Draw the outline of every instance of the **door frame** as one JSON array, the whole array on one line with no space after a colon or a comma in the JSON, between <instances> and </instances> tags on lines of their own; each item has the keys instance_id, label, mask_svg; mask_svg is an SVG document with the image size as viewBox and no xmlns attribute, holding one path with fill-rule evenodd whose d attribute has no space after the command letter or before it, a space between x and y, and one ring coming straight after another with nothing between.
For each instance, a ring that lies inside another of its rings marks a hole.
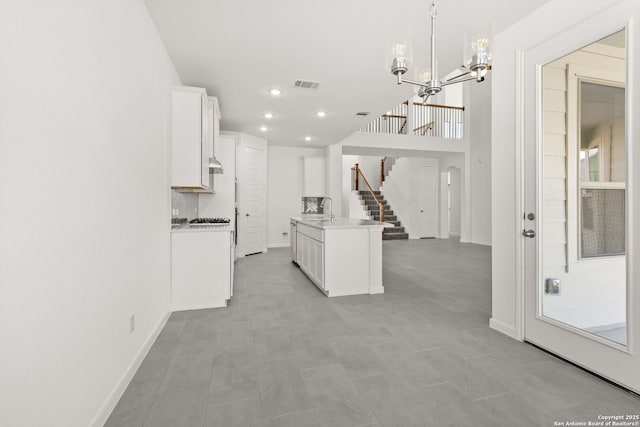
<instances>
[{"instance_id":1,"label":"door frame","mask_svg":"<svg viewBox=\"0 0 640 427\"><path fill-rule=\"evenodd\" d=\"M268 152L267 141L261 138L245 134L239 134L239 140L236 146L237 151L236 156L236 174L238 181L238 191L237 200L239 216L238 221L238 241L236 257L240 258L253 253L267 252L267 178ZM263 213L262 230L262 238L261 247L258 252L248 251L248 228L246 216L248 210L247 172L244 162L246 162L247 150L248 148L264 152L264 165L261 179L263 186L263 199L261 204L261 208Z\"/></svg>"},{"instance_id":2,"label":"door frame","mask_svg":"<svg viewBox=\"0 0 640 427\"><path fill-rule=\"evenodd\" d=\"M640 292L634 292L633 285L636 275L633 266L639 257L635 248L638 237L630 216L631 208L636 207L634 193L638 191L632 165L638 163L640 150L635 150L631 142L638 133L638 121L633 118L634 78L634 51L635 47L633 22L619 10L608 10L568 28L525 51L516 51L515 108L516 199L518 207L520 231L526 228L533 228L541 236L542 227L538 223L525 220L524 214L533 210L540 219L540 204L539 192L541 180L541 162L542 126L540 118L541 106L541 70L543 65L622 29L627 31L627 70L626 121L625 125L627 154L627 314L628 327L634 325L638 317L633 308L640 308ZM526 324L527 306L526 286L528 282L526 269L527 255L531 256L531 247L535 246L535 286L539 286L539 266L537 258L541 252L538 238L532 241L518 234L516 245L516 269L518 281L516 288L516 338L528 341ZM626 349L621 350L609 345L612 359L610 365L616 365L616 360L631 356L638 357L638 345L640 341L640 327L630 331ZM525 161L535 151L535 196L531 205L531 196L527 197L526 189L528 185ZM597 374L637 391L639 387L637 380L634 385L621 382L618 367L614 366L606 372L597 369ZM589 370L596 370L587 363L566 356L577 351L567 351L561 347L547 348L539 343L532 342ZM583 350L588 351L589 346L600 345L598 339L589 334L589 340L584 342ZM576 335L564 326L555 330L560 337L564 334ZM539 308L538 293L534 291L535 305ZM533 147L525 145L527 141L534 141ZM544 319L550 326L555 322ZM562 341L556 337L555 342Z\"/></svg>"}]
</instances>

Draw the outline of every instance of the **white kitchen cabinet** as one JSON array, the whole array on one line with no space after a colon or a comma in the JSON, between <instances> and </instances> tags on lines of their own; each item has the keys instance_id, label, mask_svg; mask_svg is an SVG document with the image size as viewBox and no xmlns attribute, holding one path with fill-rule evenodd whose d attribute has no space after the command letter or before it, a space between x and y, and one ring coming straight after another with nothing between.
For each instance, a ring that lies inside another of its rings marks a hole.
<instances>
[{"instance_id":1,"label":"white kitchen cabinet","mask_svg":"<svg viewBox=\"0 0 640 427\"><path fill-rule=\"evenodd\" d=\"M323 233L319 230L299 224L297 227L296 241L297 245L297 261L300 267L311 280L324 291L324 254Z\"/></svg>"},{"instance_id":2,"label":"white kitchen cabinet","mask_svg":"<svg viewBox=\"0 0 640 427\"><path fill-rule=\"evenodd\" d=\"M231 230L177 230L171 232L171 299L172 311L177 311L219 307L225 307L233 292L233 242Z\"/></svg>"},{"instance_id":3,"label":"white kitchen cabinet","mask_svg":"<svg viewBox=\"0 0 640 427\"><path fill-rule=\"evenodd\" d=\"M207 189L211 186L209 171L209 158L213 151L213 137L214 133L213 118L214 107L207 96L206 89L182 86L171 88L171 172L171 184L173 188L189 190Z\"/></svg>"}]
</instances>

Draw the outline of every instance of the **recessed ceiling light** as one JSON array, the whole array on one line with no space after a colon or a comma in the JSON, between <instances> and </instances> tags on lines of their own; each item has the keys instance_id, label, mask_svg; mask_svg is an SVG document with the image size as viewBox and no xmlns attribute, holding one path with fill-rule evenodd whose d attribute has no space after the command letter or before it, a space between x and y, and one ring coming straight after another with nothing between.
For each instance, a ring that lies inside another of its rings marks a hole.
<instances>
[{"instance_id":1,"label":"recessed ceiling light","mask_svg":"<svg viewBox=\"0 0 640 427\"><path fill-rule=\"evenodd\" d=\"M309 136L307 136L304 138L306 142L311 141L311 137Z\"/></svg>"},{"instance_id":2,"label":"recessed ceiling light","mask_svg":"<svg viewBox=\"0 0 640 427\"><path fill-rule=\"evenodd\" d=\"M265 126L261 126L260 129L262 132L265 132L269 129Z\"/></svg>"},{"instance_id":3,"label":"recessed ceiling light","mask_svg":"<svg viewBox=\"0 0 640 427\"><path fill-rule=\"evenodd\" d=\"M279 89L275 88L274 88L270 90L269 93L274 96L277 96L281 94L281 91Z\"/></svg>"},{"instance_id":4,"label":"recessed ceiling light","mask_svg":"<svg viewBox=\"0 0 640 427\"><path fill-rule=\"evenodd\" d=\"M267 119L271 119L273 118L273 114L269 112L268 112L264 114L264 117Z\"/></svg>"},{"instance_id":5,"label":"recessed ceiling light","mask_svg":"<svg viewBox=\"0 0 640 427\"><path fill-rule=\"evenodd\" d=\"M326 112L322 111L318 111L317 114L318 117L322 117L321 118L326 116Z\"/></svg>"}]
</instances>

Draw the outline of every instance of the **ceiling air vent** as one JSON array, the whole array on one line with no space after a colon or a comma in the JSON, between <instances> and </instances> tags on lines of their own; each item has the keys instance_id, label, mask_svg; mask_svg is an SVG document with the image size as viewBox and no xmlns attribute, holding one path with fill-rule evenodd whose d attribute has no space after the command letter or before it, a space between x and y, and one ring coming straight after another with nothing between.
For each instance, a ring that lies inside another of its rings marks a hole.
<instances>
[{"instance_id":1,"label":"ceiling air vent","mask_svg":"<svg viewBox=\"0 0 640 427\"><path fill-rule=\"evenodd\" d=\"M319 82L303 80L296 80L294 83L294 87L296 87L308 89L317 89L320 85L321 83Z\"/></svg>"},{"instance_id":2,"label":"ceiling air vent","mask_svg":"<svg viewBox=\"0 0 640 427\"><path fill-rule=\"evenodd\" d=\"M357 112L356 115L359 116L365 117L369 115L371 113L369 112Z\"/></svg>"}]
</instances>

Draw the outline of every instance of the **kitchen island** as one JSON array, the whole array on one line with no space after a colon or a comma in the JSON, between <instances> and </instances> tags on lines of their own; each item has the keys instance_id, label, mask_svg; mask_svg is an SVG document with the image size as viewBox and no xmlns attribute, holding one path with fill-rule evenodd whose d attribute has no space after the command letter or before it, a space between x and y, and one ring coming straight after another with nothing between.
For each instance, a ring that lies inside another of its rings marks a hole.
<instances>
[{"instance_id":1,"label":"kitchen island","mask_svg":"<svg viewBox=\"0 0 640 427\"><path fill-rule=\"evenodd\" d=\"M321 219L307 219L300 217L291 218L291 259L323 293L330 297L363 294L375 294L384 293L382 278L382 229L392 225L377 221L351 218Z\"/></svg>"}]
</instances>

